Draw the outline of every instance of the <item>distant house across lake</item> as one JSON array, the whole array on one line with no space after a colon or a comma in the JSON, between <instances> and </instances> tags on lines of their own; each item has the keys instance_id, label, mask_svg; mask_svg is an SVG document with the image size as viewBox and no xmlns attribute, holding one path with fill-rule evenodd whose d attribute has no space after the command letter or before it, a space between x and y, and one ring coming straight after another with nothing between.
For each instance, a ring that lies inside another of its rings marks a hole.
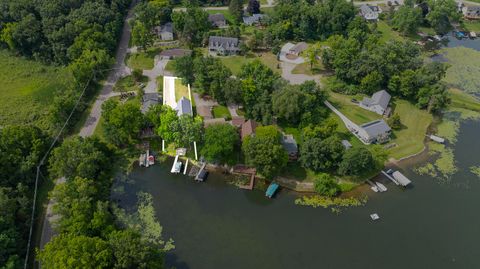
<instances>
[{"instance_id":1,"label":"distant house across lake","mask_svg":"<svg viewBox=\"0 0 480 269\"><path fill-rule=\"evenodd\" d=\"M462 11L464 18L469 19L473 19L477 20L480 19L480 6L463 6L462 9Z\"/></svg>"},{"instance_id":2,"label":"distant house across lake","mask_svg":"<svg viewBox=\"0 0 480 269\"><path fill-rule=\"evenodd\" d=\"M374 112L380 115L384 115L388 108L389 103L391 98L390 94L386 91L384 89L373 94L371 98L367 97L366 97L360 102L359 106L363 108Z\"/></svg>"},{"instance_id":3,"label":"distant house across lake","mask_svg":"<svg viewBox=\"0 0 480 269\"><path fill-rule=\"evenodd\" d=\"M210 14L208 18L208 21L214 26L219 28L223 28L227 26L227 23L224 15L220 13L216 13L218 14Z\"/></svg>"},{"instance_id":4,"label":"distant house across lake","mask_svg":"<svg viewBox=\"0 0 480 269\"><path fill-rule=\"evenodd\" d=\"M216 36L212 36L210 37L209 38L209 51L211 54L222 55L232 55L236 54L240 51L239 44L239 39L237 38L225 37Z\"/></svg>"},{"instance_id":5,"label":"distant house across lake","mask_svg":"<svg viewBox=\"0 0 480 269\"><path fill-rule=\"evenodd\" d=\"M251 16L244 16L243 19L243 23L246 25L250 25L248 26L259 24L261 21L265 16L264 14L254 14Z\"/></svg>"}]
</instances>

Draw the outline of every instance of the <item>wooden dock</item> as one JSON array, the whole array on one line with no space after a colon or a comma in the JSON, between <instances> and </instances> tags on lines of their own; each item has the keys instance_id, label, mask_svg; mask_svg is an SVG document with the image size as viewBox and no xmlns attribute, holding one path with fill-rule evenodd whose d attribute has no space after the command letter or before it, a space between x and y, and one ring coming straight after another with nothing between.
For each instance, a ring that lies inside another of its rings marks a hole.
<instances>
[{"instance_id":1,"label":"wooden dock","mask_svg":"<svg viewBox=\"0 0 480 269\"><path fill-rule=\"evenodd\" d=\"M241 165L235 165L237 166L233 167L232 172L233 173L250 176L250 180L249 184L239 186L240 189L251 190L253 190L255 181L256 170L255 168L251 168Z\"/></svg>"},{"instance_id":2,"label":"wooden dock","mask_svg":"<svg viewBox=\"0 0 480 269\"><path fill-rule=\"evenodd\" d=\"M391 176L389 174L382 170L381 173L384 175L398 186L399 185L400 185L398 181Z\"/></svg>"}]
</instances>

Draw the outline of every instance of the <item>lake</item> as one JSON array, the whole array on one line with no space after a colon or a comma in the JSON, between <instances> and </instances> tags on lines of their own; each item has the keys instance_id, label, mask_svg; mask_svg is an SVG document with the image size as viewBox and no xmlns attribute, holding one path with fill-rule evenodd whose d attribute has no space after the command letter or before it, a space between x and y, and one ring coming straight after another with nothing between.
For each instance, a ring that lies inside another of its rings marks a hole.
<instances>
[{"instance_id":1,"label":"lake","mask_svg":"<svg viewBox=\"0 0 480 269\"><path fill-rule=\"evenodd\" d=\"M480 145L477 141L480 128L479 122L469 121L462 124L455 150L459 170L448 183L442 183L434 178L416 175L408 167L402 171L413 181L414 188L404 190L392 184L387 184L388 192L380 194L367 191L370 200L364 207L350 208L337 215L327 209L298 206L294 204L295 195L283 190L272 200L266 198L262 191L243 191L233 186L225 184L221 175L211 175L206 183L196 183L190 178L169 173L170 163L137 169L130 175L131 183L126 186L126 193L122 195L120 204L127 207L134 203L136 192L141 190L153 194L157 215L164 228L164 236L175 239L176 249L167 255L167 264L178 269L247 268L410 268L476 268L480 267L478 243L480 236L480 215L478 211L480 187L480 179L469 172L469 167L480 164L475 154L480 152ZM382 218L374 223L368 215L375 212Z\"/></svg>"}]
</instances>

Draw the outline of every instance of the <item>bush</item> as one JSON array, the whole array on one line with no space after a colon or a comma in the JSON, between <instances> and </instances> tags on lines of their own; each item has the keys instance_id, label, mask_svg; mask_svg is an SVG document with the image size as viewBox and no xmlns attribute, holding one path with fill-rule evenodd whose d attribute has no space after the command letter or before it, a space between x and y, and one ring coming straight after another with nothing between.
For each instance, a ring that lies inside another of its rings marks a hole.
<instances>
[{"instance_id":1,"label":"bush","mask_svg":"<svg viewBox=\"0 0 480 269\"><path fill-rule=\"evenodd\" d=\"M336 195L341 191L340 187L334 179L328 174L323 173L319 175L319 177L314 180L314 188L317 193L324 196L332 197Z\"/></svg>"}]
</instances>

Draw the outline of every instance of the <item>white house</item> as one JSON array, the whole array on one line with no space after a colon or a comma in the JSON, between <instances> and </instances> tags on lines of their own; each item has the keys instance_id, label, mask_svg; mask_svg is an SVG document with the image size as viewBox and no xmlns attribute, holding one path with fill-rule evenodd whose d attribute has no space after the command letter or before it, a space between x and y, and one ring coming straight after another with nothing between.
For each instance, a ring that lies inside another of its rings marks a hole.
<instances>
[{"instance_id":1,"label":"white house","mask_svg":"<svg viewBox=\"0 0 480 269\"><path fill-rule=\"evenodd\" d=\"M469 19L480 19L480 6L463 6L462 8L462 12L464 16L464 18Z\"/></svg>"},{"instance_id":2,"label":"white house","mask_svg":"<svg viewBox=\"0 0 480 269\"><path fill-rule=\"evenodd\" d=\"M359 106L363 108L374 112L381 115L384 115L386 110L387 110L391 97L389 93L385 90L381 90L373 94L371 98L367 97L364 98L359 104Z\"/></svg>"},{"instance_id":3,"label":"white house","mask_svg":"<svg viewBox=\"0 0 480 269\"><path fill-rule=\"evenodd\" d=\"M383 13L379 6L367 5L365 4L360 6L360 15L366 19L368 21L378 21L379 17L379 14Z\"/></svg>"}]
</instances>

